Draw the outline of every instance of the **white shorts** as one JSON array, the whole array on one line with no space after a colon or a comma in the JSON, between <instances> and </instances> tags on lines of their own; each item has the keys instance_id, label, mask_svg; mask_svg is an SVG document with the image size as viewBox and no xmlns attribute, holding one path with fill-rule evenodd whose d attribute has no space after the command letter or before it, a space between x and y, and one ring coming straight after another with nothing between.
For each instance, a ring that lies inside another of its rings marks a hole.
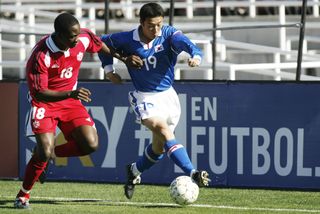
<instances>
[{"instance_id":1,"label":"white shorts","mask_svg":"<svg viewBox=\"0 0 320 214\"><path fill-rule=\"evenodd\" d=\"M153 117L159 117L164 119L167 123L173 132L178 123L181 112L180 102L177 93L172 87L167 90L162 92L151 92L129 91L129 101L133 110L135 113L137 122L141 123L141 120Z\"/></svg>"}]
</instances>

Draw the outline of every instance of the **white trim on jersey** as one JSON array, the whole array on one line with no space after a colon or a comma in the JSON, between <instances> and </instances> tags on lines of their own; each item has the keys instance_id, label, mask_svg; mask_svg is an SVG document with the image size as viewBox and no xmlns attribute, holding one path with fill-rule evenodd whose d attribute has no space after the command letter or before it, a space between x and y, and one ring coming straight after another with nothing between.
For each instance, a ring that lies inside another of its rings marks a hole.
<instances>
[{"instance_id":1,"label":"white trim on jersey","mask_svg":"<svg viewBox=\"0 0 320 214\"><path fill-rule=\"evenodd\" d=\"M80 42L81 41L85 48L86 50L88 48L89 44L90 43L89 38L85 37L79 37Z\"/></svg>"},{"instance_id":2,"label":"white trim on jersey","mask_svg":"<svg viewBox=\"0 0 320 214\"><path fill-rule=\"evenodd\" d=\"M144 48L145 49L147 50L153 47L153 43L156 38L155 38L147 44L141 41L139 34L139 28L140 26L134 30L133 33L133 40L140 42ZM161 28L158 36L158 37L162 36L162 31Z\"/></svg>"},{"instance_id":3,"label":"white trim on jersey","mask_svg":"<svg viewBox=\"0 0 320 214\"><path fill-rule=\"evenodd\" d=\"M47 68L49 68L51 63L51 59L49 51L47 51L45 55L44 61Z\"/></svg>"}]
</instances>

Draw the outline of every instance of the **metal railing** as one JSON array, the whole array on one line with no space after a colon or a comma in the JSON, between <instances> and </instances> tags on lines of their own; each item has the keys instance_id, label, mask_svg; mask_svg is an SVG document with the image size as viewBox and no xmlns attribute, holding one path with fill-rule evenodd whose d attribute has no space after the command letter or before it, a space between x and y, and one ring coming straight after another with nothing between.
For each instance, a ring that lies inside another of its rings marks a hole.
<instances>
[{"instance_id":1,"label":"metal railing","mask_svg":"<svg viewBox=\"0 0 320 214\"><path fill-rule=\"evenodd\" d=\"M2 0L1 12L8 12L15 13L15 19L1 19L0 32L10 34L19 34L18 41L14 42L5 40L0 36L0 81L3 77L2 68L10 66L15 66L21 70L20 74L20 78L24 78L23 65L25 61L36 41L36 35L41 34L50 33L53 29L52 22L60 10L72 10L80 20L82 26L87 27L95 31L102 31L105 25L103 20L96 19L96 12L104 8L104 3L86 3L82 0L73 0L59 1L59 4L53 4L51 0L47 0L45 4L36 4L37 0L20 0L13 4L8 0ZM285 28L279 28L279 48L275 48L232 41L225 41L221 39L217 42L219 55L221 61L226 61L226 52L231 48L246 50L260 50L265 53L274 54L274 59L272 69L269 65L264 68L265 63L262 63L257 69L258 74L260 69L271 69L272 71L267 74L263 72L263 75L269 75L273 76L275 80L279 80L283 77L281 69L285 69L282 65L286 65L288 69L292 69L292 65L285 62L281 62L281 55L285 55L287 60L297 52L292 51L288 41L293 41L292 37L288 37ZM223 22L224 18L221 14L221 9L229 7L247 7L251 10L249 14L252 18L257 17L257 7L278 7L278 20L276 24L287 24L291 25L296 23L288 23L286 20L286 7L301 7L301 1L266 1L248 0L246 1L219 1L217 8L217 23L219 27L227 27L231 24ZM212 1L200 2L192 0L187 0L184 2L176 2L174 7L186 10L186 17L191 20L195 17L193 11L197 8L212 8ZM142 2L125 0L120 3L110 3L110 9L122 9L127 19L134 18L133 11L141 7ZM207 65L211 63L210 57L212 54L211 38L195 41L197 43L202 44L205 55L204 66L200 68L207 69L208 74L213 71ZM19 64L15 60L12 65L7 61L3 61L3 57L2 53L4 48L9 49L19 49ZM235 75L231 74L237 71L244 71L246 67L251 71L251 66L240 66L237 64L225 64L216 67L229 71L229 78L234 81ZM209 23L203 24L202 28L195 29L195 25L181 25L182 30L187 32L207 30L213 26ZM131 23L121 22L112 26L114 31L118 31L135 27L137 23ZM313 8L313 13L308 16L319 17L319 0L310 0L307 4ZM304 59L312 61L319 61L319 55L306 55ZM308 28L320 28L320 23L308 24ZM177 64L177 71L185 70L184 66ZM169 9L169 2L163 4L164 9ZM89 11L87 17L83 17L83 10ZM308 68L309 64L302 63L302 68ZM217 31L218 38L221 38L221 31ZM308 42L310 37L306 37L304 41ZM311 63L315 68L319 68L316 65ZM213 79L208 76L205 79ZM43 20L49 20L44 23ZM103 74L98 76L102 78ZM94 66L98 65L94 62Z\"/></svg>"}]
</instances>

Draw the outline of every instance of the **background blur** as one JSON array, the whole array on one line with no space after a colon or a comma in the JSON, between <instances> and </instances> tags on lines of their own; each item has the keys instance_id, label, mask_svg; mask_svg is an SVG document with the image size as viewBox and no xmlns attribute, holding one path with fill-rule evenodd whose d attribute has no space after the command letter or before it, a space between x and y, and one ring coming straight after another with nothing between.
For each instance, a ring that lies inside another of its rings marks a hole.
<instances>
[{"instance_id":1,"label":"background blur","mask_svg":"<svg viewBox=\"0 0 320 214\"><path fill-rule=\"evenodd\" d=\"M192 38L204 51L204 62L197 73L190 71L185 64L186 55L181 53L179 63L176 69L176 79L187 80L280 80L291 80L295 77L299 36L299 27L283 27L247 29L245 26L281 25L300 24L302 1L291 0L287 1L245 0L217 0L216 23L218 28L234 27L238 29L216 31L215 72L212 71L212 60L213 0L174 0L174 16L172 24ZM24 79L24 63L36 41L43 35L53 32L53 21L59 12L67 11L74 14L81 22L82 27L88 27L99 35L106 32L126 31L138 26L139 21L138 17L139 9L146 0L109 0L108 22L105 22L105 0L49 0L45 1L33 0L0 0L0 15L0 46L0 79ZM319 80L319 74L319 21L319 0L308 0L304 42L303 48L304 54L302 68L302 80ZM96 56L87 55L85 60L89 63L82 65L81 79L104 79L103 72L99 71L100 65ZM169 23L170 0L158 1L165 8L167 16L164 22ZM130 79L121 62L117 68L124 78Z\"/></svg>"}]
</instances>

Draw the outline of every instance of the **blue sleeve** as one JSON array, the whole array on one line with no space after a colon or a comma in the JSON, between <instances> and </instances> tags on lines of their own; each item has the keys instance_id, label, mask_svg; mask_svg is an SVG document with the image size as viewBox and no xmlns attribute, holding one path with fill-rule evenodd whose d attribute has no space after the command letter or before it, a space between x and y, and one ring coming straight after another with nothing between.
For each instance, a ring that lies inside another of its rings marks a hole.
<instances>
[{"instance_id":1,"label":"blue sleeve","mask_svg":"<svg viewBox=\"0 0 320 214\"><path fill-rule=\"evenodd\" d=\"M189 38L184 35L181 31L176 31L171 37L171 46L176 53L177 54L182 53L180 52L184 51L188 53L193 57L197 55L201 57L201 59L203 55L201 50L195 44L191 42Z\"/></svg>"},{"instance_id":2,"label":"blue sleeve","mask_svg":"<svg viewBox=\"0 0 320 214\"><path fill-rule=\"evenodd\" d=\"M102 64L102 68L103 68L108 65L113 65L113 57L104 53L100 52L98 54L100 60ZM110 37L112 35L103 35L100 37L102 41L103 42L109 47L111 46L112 48L112 45Z\"/></svg>"}]
</instances>

